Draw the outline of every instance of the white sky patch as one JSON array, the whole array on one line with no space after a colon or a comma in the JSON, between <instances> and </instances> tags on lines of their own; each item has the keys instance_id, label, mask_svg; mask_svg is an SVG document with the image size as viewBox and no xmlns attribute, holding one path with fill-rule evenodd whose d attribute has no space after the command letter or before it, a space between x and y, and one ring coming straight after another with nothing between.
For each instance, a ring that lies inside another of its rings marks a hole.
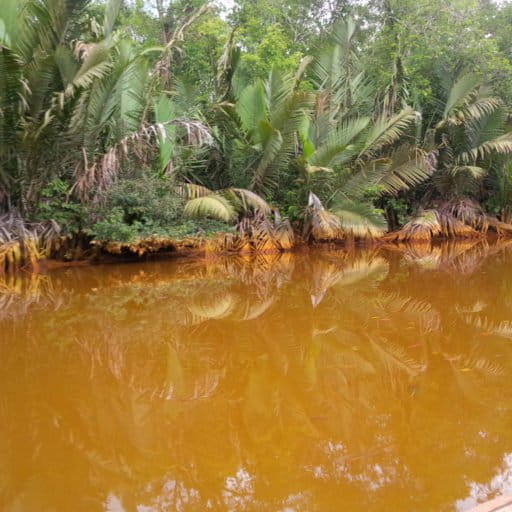
<instances>
[{"instance_id":1,"label":"white sky patch","mask_svg":"<svg viewBox=\"0 0 512 512\"><path fill-rule=\"evenodd\" d=\"M237 0L209 0L214 4L220 7L227 12L231 11L235 6ZM152 12L156 11L155 0L144 0L143 3L144 9L148 10L148 11ZM169 0L163 2L165 8L171 3L173 3ZM134 5L135 0L128 0L128 4ZM106 0L95 0L100 3L104 3Z\"/></svg>"},{"instance_id":2,"label":"white sky patch","mask_svg":"<svg viewBox=\"0 0 512 512\"><path fill-rule=\"evenodd\" d=\"M225 19L231 12L235 6L235 0L215 0L215 4L219 6L222 10L222 12L221 17Z\"/></svg>"},{"instance_id":3,"label":"white sky patch","mask_svg":"<svg viewBox=\"0 0 512 512\"><path fill-rule=\"evenodd\" d=\"M222 7L226 8L226 9L230 10L234 7L235 3L235 0L217 0L216 3Z\"/></svg>"}]
</instances>

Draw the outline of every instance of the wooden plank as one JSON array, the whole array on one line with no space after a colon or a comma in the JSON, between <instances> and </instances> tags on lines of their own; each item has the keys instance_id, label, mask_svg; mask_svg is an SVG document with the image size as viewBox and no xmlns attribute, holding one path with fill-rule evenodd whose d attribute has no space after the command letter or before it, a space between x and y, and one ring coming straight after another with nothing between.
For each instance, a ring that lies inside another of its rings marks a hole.
<instances>
[{"instance_id":1,"label":"wooden plank","mask_svg":"<svg viewBox=\"0 0 512 512\"><path fill-rule=\"evenodd\" d=\"M505 495L484 503L474 508L469 510L468 512L512 512L512 495Z\"/></svg>"}]
</instances>

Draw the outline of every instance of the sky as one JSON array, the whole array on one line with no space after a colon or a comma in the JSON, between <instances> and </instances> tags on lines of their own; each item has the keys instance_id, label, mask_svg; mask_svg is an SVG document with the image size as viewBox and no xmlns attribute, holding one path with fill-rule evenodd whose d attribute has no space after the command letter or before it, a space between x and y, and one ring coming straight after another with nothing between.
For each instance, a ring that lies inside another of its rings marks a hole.
<instances>
[{"instance_id":1,"label":"sky","mask_svg":"<svg viewBox=\"0 0 512 512\"><path fill-rule=\"evenodd\" d=\"M214 3L228 10L232 9L234 7L235 3L236 0L210 0ZM150 0L145 0L144 5L145 6L147 6L151 11L153 8L154 4L155 3ZM0 0L0 5L2 1L3 0ZM133 0L132 1L131 3L133 3Z\"/></svg>"},{"instance_id":2,"label":"sky","mask_svg":"<svg viewBox=\"0 0 512 512\"><path fill-rule=\"evenodd\" d=\"M216 3L228 11L232 9L234 5L235 1L236 0L215 0L215 4Z\"/></svg>"},{"instance_id":3,"label":"sky","mask_svg":"<svg viewBox=\"0 0 512 512\"><path fill-rule=\"evenodd\" d=\"M217 3L222 6L224 6L227 8L232 8L234 4L234 0L217 0Z\"/></svg>"}]
</instances>

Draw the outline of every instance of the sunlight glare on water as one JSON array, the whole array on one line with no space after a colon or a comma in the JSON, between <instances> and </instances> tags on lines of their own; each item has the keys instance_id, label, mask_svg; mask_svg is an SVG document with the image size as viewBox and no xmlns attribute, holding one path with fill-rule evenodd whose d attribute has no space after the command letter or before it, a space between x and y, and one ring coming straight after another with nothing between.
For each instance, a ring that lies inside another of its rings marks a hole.
<instances>
[{"instance_id":1,"label":"sunlight glare on water","mask_svg":"<svg viewBox=\"0 0 512 512\"><path fill-rule=\"evenodd\" d=\"M303 254L221 258L209 261L169 261L56 270L44 275L0 279L0 510L4 512L143 512L219 510L300 512L304 511L397 512L463 511L486 499L512 489L512 249L480 242L436 247L342 251L313 251Z\"/></svg>"}]
</instances>

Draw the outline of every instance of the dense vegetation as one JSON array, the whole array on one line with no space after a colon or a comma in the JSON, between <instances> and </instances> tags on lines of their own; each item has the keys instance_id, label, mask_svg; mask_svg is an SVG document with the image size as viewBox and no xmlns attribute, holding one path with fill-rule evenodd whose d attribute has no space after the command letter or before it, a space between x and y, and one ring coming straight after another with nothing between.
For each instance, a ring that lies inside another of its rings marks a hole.
<instances>
[{"instance_id":1,"label":"dense vegetation","mask_svg":"<svg viewBox=\"0 0 512 512\"><path fill-rule=\"evenodd\" d=\"M308 1L238 0L232 10L200 0L96 0L2 0L0 27L0 245L0 269L29 256L34 259L54 251L69 255L89 244L135 244L152 239L154 251L169 246L167 241L228 232L214 244L216 248L289 248L298 234L306 240L373 238L403 228L388 237L399 240L476 236L490 229L506 235L512 228L512 127L509 119L512 102L512 50L509 33L512 5L483 0L376 0L362 4L354 0Z\"/></svg>"}]
</instances>

